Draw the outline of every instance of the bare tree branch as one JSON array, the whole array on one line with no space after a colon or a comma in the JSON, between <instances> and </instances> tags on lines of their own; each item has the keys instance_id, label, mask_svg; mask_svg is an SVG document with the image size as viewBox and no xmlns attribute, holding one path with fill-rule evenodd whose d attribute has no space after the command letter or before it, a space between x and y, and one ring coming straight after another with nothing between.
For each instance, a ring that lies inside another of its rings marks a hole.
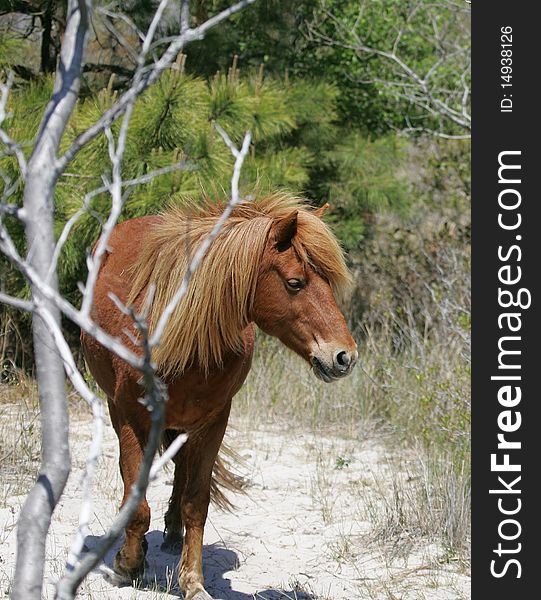
<instances>
[{"instance_id":1,"label":"bare tree branch","mask_svg":"<svg viewBox=\"0 0 541 600\"><path fill-rule=\"evenodd\" d=\"M116 354L133 367L140 369L142 365L141 358L128 349L119 339L111 336L93 322L90 318L86 318L51 285L46 283L49 273L42 277L36 271L29 263L22 259L16 249L4 226L0 223L0 249L27 279L39 295L47 300L55 309L60 311L83 330L91 335L102 345Z\"/></svg>"},{"instance_id":2,"label":"bare tree branch","mask_svg":"<svg viewBox=\"0 0 541 600\"><path fill-rule=\"evenodd\" d=\"M181 0L180 17L180 33L183 34L189 29L190 25L190 15L189 0Z\"/></svg>"},{"instance_id":3,"label":"bare tree branch","mask_svg":"<svg viewBox=\"0 0 541 600\"><path fill-rule=\"evenodd\" d=\"M321 9L325 19L308 24L308 36L325 44L350 50L362 58L379 57L382 61L372 67L369 59L365 64L370 76L356 80L360 83L374 83L389 91L390 96L407 103L418 110L406 116L419 120L428 117L422 127L407 127L402 130L406 133L416 131L430 132L440 137L463 139L471 137L470 91L469 78L471 69L469 49L459 37L466 26L463 14L469 14L469 9L450 0L434 4L418 1L411 4L399 23L388 19L389 29L394 32L386 41L377 46L366 41L370 33L361 29L361 16L365 11L366 1L361 4L357 18L353 21L348 17L332 13L321 0ZM404 52L404 41L406 34L420 36L429 47L433 47L435 59L427 65ZM446 11L453 17L441 23L441 11ZM335 33L330 35L324 25L326 21L332 24ZM434 80L446 81L446 77L450 78L448 86L443 86ZM380 75L383 64L389 73Z\"/></svg>"},{"instance_id":4,"label":"bare tree branch","mask_svg":"<svg viewBox=\"0 0 541 600\"><path fill-rule=\"evenodd\" d=\"M68 569L58 584L56 599L61 600L72 600L78 587L84 578L99 562L114 543L129 521L135 510L142 500L149 482L156 477L163 465L175 455L187 439L187 435L179 435L164 453L160 459L153 464L153 460L161 438L165 414L166 388L156 375L155 366L152 360L152 348L159 343L168 319L186 292L191 276L196 269L210 245L217 235L236 204L240 202L238 184L241 168L248 151L251 139L250 133L246 133L241 151L236 149L227 135L223 132L224 140L236 157L235 167L232 179L232 197L221 217L212 231L199 248L179 289L164 311L151 340L149 340L145 314L139 315L135 314L132 308L124 307L118 299L113 298L120 311L130 314L137 327L144 352L142 369L144 386L146 391L145 402L149 411L152 424L137 482L132 489L129 497L106 534L101 537L96 547L89 552L76 563L72 561L68 563ZM112 160L116 153L111 148Z\"/></svg>"},{"instance_id":5,"label":"bare tree branch","mask_svg":"<svg viewBox=\"0 0 541 600\"><path fill-rule=\"evenodd\" d=\"M91 409L94 420L94 431L90 450L87 456L85 473L83 479L83 499L80 514L79 525L76 536L67 561L68 569L78 559L83 547L91 514L92 502L92 491L93 479L101 449L103 433L103 403L88 387L76 366L70 349L64 337L60 327L51 314L44 306L38 304L33 310L42 318L54 339L64 365L65 371L79 395L86 401Z\"/></svg>"},{"instance_id":6,"label":"bare tree branch","mask_svg":"<svg viewBox=\"0 0 541 600\"><path fill-rule=\"evenodd\" d=\"M21 215L22 217L21 209L17 205L11 204L5 204L0 202L0 214L5 214L13 216L22 220Z\"/></svg>"},{"instance_id":7,"label":"bare tree branch","mask_svg":"<svg viewBox=\"0 0 541 600\"><path fill-rule=\"evenodd\" d=\"M155 475L157 471L152 469L153 460L160 443L165 419L165 403L167 399L167 388L156 375L154 366L152 362L152 352L148 340L148 332L146 321L142 319L132 311L132 317L139 331L144 352L143 361L143 384L145 391L143 402L149 411L151 422L149 437L144 453L137 481L134 485L128 498L109 529L100 539L95 547L84 555L74 564L69 562L65 574L58 582L55 596L56 600L73 600L78 587L86 576L99 562L111 547L127 525L144 496L150 480L151 472ZM184 437L177 445L179 450Z\"/></svg>"},{"instance_id":8,"label":"bare tree branch","mask_svg":"<svg viewBox=\"0 0 541 600\"><path fill-rule=\"evenodd\" d=\"M20 299L9 295L4 293L5 292L0 292L0 302L18 309L28 312L32 312L34 309L34 305L32 302Z\"/></svg>"},{"instance_id":9,"label":"bare tree branch","mask_svg":"<svg viewBox=\"0 0 541 600\"><path fill-rule=\"evenodd\" d=\"M137 64L138 56L137 52L132 47L120 30L115 26L109 18L105 18L103 21L104 25L108 31L118 42L126 52L127 55L131 62L135 65ZM125 15L118 15L112 12L105 7L101 7L97 10L104 16L113 18L117 17L124 18L123 20L128 21L131 26L132 24L130 19L129 22ZM136 30L142 39L142 33L133 25L134 30Z\"/></svg>"}]
</instances>

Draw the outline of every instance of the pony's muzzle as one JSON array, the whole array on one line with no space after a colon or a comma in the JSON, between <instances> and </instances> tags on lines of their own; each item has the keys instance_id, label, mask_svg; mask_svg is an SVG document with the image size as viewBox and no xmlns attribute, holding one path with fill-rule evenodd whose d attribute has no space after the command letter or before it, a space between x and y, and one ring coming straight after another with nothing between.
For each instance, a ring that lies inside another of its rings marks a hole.
<instances>
[{"instance_id":1,"label":"pony's muzzle","mask_svg":"<svg viewBox=\"0 0 541 600\"><path fill-rule=\"evenodd\" d=\"M334 353L333 360L333 366L334 372L339 374L339 376L343 376L348 374L354 366L358 358L358 354L357 350L350 352L344 350L340 350Z\"/></svg>"},{"instance_id":2,"label":"pony's muzzle","mask_svg":"<svg viewBox=\"0 0 541 600\"><path fill-rule=\"evenodd\" d=\"M328 383L346 376L351 372L356 363L358 358L358 354L357 349L351 352L343 349L339 349L332 354L332 361L319 356L312 356L310 360L315 376Z\"/></svg>"}]
</instances>

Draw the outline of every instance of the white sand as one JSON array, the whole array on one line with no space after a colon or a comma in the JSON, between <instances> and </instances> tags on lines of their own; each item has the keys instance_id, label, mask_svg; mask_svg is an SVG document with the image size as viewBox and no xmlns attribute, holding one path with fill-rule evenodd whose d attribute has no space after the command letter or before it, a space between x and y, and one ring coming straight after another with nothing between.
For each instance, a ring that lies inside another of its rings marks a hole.
<instances>
[{"instance_id":1,"label":"white sand","mask_svg":"<svg viewBox=\"0 0 541 600\"><path fill-rule=\"evenodd\" d=\"M232 515L211 508L205 532L204 567L207 589L213 597L225 600L280 599L314 600L377 599L400 599L453 600L469 598L469 578L454 564L438 564L441 549L425 540L418 540L404 552L371 542L369 512L363 504L373 488L385 482L388 459L384 447L376 442L357 443L305 434L282 434L277 431L243 433L240 425L230 436L234 446L245 458L251 485L246 496L233 497L237 509ZM148 582L143 589L118 588L109 583L105 575L120 544L106 558L104 566L90 575L81 587L79 597L90 599L152 599L181 597L174 572L179 558L161 551L163 518L171 490L172 469L168 469L151 487L147 495L153 513L149 532L146 577ZM62 571L66 553L77 525L80 502L79 484L87 446L91 438L91 422L82 416L72 421L73 468L63 499L55 512L48 543L47 577L44 598L54 598L54 584ZM86 544L90 547L113 519L122 494L117 462L117 442L112 427L108 424L95 494L94 517ZM4 596L15 560L15 522L24 496L7 498L5 509L0 507L0 596Z\"/></svg>"}]
</instances>

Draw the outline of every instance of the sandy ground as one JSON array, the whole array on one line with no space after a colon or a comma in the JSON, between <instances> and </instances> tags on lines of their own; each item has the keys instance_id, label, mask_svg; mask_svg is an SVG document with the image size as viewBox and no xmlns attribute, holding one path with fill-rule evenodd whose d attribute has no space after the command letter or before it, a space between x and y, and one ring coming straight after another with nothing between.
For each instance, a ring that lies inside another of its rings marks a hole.
<instances>
[{"instance_id":1,"label":"sandy ground","mask_svg":"<svg viewBox=\"0 0 541 600\"><path fill-rule=\"evenodd\" d=\"M456 565L438 560L443 550L425 540L418 540L403 549L373 542L367 503L374 488L385 484L389 457L383 445L374 440L361 443L312 435L262 431L246 433L246 428L239 425L228 436L246 462L245 469L251 482L247 495L233 497L238 509L232 514L211 508L205 532L204 567L207 590L216 598L225 600L280 599L313 600L376 599L397 600L454 600L469 598L469 576ZM137 599L180 598L175 570L179 557L161 551L163 519L171 489L171 470L166 470L150 488L148 496L152 511L152 522L147 538L149 544L145 584L140 589L114 587L108 580L107 575L119 544L107 556L103 565L84 582L77 597L92 599ZM91 423L87 417L72 418L73 468L65 494L55 513L49 538L45 598L54 598L54 583L62 572L66 553L77 525L80 502L80 481L86 449L91 437ZM121 494L121 482L117 467L117 444L114 432L108 423L95 493L94 516L86 543L90 548L114 517ZM24 496L13 496L3 501L0 510L0 595L9 594L9 580L15 560L15 524Z\"/></svg>"}]
</instances>

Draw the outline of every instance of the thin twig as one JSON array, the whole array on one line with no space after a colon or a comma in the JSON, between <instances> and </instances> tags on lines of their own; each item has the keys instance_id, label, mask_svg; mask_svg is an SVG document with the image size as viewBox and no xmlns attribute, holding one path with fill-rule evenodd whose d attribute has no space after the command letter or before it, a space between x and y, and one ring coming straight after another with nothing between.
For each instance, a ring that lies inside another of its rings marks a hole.
<instances>
[{"instance_id":1,"label":"thin twig","mask_svg":"<svg viewBox=\"0 0 541 600\"><path fill-rule=\"evenodd\" d=\"M0 129L0 140L7 148L10 153L14 154L18 162L22 177L25 177L27 168L27 164L26 159L20 145L15 142L1 127ZM13 83L13 73L10 69L8 73L6 82L0 84L0 124L1 126L7 117L6 109L9 96Z\"/></svg>"}]
</instances>

